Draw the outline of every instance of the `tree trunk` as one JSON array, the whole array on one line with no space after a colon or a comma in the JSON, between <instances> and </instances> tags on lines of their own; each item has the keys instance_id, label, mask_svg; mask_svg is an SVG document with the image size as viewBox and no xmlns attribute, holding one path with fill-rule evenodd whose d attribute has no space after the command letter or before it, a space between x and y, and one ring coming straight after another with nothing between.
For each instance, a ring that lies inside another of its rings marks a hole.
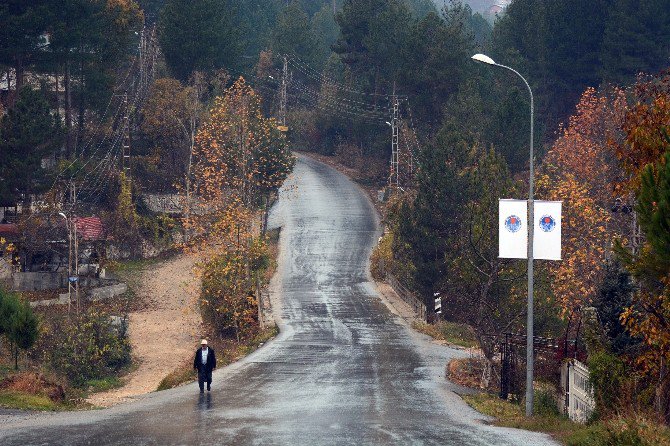
<instances>
[{"instance_id":1,"label":"tree trunk","mask_svg":"<svg viewBox=\"0 0 670 446\"><path fill-rule=\"evenodd\" d=\"M83 60L82 60L79 67L80 71L79 102L78 125L77 137L75 147L75 152L78 152L82 144L83 137L84 123L85 108L84 95L84 91L85 79L83 71ZM83 54L83 49L81 49L81 50Z\"/></svg>"},{"instance_id":2,"label":"tree trunk","mask_svg":"<svg viewBox=\"0 0 670 446\"><path fill-rule=\"evenodd\" d=\"M25 72L23 64L23 60L21 57L17 57L15 65L15 89L17 93L23 87L24 83Z\"/></svg>"},{"instance_id":3,"label":"tree trunk","mask_svg":"<svg viewBox=\"0 0 670 446\"><path fill-rule=\"evenodd\" d=\"M58 68L57 67L54 74L55 82L55 93L56 115L56 119L59 124L60 124L61 120L60 111L61 103L60 98L60 94L59 75L60 73Z\"/></svg>"},{"instance_id":4,"label":"tree trunk","mask_svg":"<svg viewBox=\"0 0 670 446\"><path fill-rule=\"evenodd\" d=\"M70 159L72 152L72 114L71 91L70 60L66 61L64 76L65 112L65 124L66 128L65 149L65 155L66 159Z\"/></svg>"}]
</instances>

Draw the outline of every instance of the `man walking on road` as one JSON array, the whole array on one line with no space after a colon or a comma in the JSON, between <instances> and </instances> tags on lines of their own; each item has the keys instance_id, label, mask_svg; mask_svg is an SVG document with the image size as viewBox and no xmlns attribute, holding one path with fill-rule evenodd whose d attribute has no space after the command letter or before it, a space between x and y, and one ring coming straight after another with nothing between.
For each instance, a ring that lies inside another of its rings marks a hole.
<instances>
[{"instance_id":1,"label":"man walking on road","mask_svg":"<svg viewBox=\"0 0 670 446\"><path fill-rule=\"evenodd\" d=\"M214 350L208 347L207 340L203 339L201 342L201 348L196 351L194 362L194 367L198 372L198 380L200 391L200 393L204 393L204 383L207 382L207 390L211 391L212 372L216 367L216 359Z\"/></svg>"}]
</instances>

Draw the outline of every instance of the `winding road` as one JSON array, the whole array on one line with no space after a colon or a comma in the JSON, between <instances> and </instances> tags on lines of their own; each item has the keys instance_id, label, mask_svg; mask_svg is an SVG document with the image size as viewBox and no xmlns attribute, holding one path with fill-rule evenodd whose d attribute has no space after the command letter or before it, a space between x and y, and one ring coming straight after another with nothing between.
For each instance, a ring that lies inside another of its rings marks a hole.
<instances>
[{"instance_id":1,"label":"winding road","mask_svg":"<svg viewBox=\"0 0 670 446\"><path fill-rule=\"evenodd\" d=\"M444 366L450 358L460 356L463 352L438 345L407 327L405 321L389 312L368 277L368 257L380 231L377 216L365 193L338 171L301 154L293 176L287 182L272 213L271 223L282 227L279 268L272 284L281 332L277 339L239 362L215 373L212 393L200 397L195 384L148 395L133 402L105 410L69 413L43 414L0 414L0 443L4 445L310 445L554 445L546 435L489 426L453 392L457 387L444 379Z\"/></svg>"}]
</instances>

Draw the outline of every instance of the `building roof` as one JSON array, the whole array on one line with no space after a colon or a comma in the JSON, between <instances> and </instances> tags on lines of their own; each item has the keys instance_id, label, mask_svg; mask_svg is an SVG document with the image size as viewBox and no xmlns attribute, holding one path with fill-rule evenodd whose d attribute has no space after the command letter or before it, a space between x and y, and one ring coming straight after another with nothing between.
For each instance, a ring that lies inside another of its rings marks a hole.
<instances>
[{"instance_id":1,"label":"building roof","mask_svg":"<svg viewBox=\"0 0 670 446\"><path fill-rule=\"evenodd\" d=\"M73 219L75 223L78 235L80 236L82 240L91 241L104 240L104 227L100 218L95 216L90 217L76 217Z\"/></svg>"},{"instance_id":2,"label":"building roof","mask_svg":"<svg viewBox=\"0 0 670 446\"><path fill-rule=\"evenodd\" d=\"M18 228L16 224L0 224L0 236L5 237L18 235Z\"/></svg>"}]
</instances>

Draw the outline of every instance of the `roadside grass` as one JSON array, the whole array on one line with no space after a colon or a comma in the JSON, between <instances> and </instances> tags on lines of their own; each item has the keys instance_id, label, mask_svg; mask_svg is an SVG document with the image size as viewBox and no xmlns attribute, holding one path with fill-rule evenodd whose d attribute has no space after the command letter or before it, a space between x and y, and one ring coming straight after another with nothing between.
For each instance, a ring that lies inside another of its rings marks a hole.
<instances>
[{"instance_id":1,"label":"roadside grass","mask_svg":"<svg viewBox=\"0 0 670 446\"><path fill-rule=\"evenodd\" d=\"M457 323L445 321L440 321L434 324L429 324L422 322L414 322L411 327L420 332L432 337L437 340L441 340L459 346L466 348L474 348L478 347L478 343L476 339L475 334L471 327L466 324Z\"/></svg>"},{"instance_id":2,"label":"roadside grass","mask_svg":"<svg viewBox=\"0 0 670 446\"><path fill-rule=\"evenodd\" d=\"M49 397L45 396L10 390L0 390L0 407L23 410L48 411L64 410L67 406L53 402Z\"/></svg>"},{"instance_id":3,"label":"roadside grass","mask_svg":"<svg viewBox=\"0 0 670 446\"><path fill-rule=\"evenodd\" d=\"M102 392L118 388L123 386L123 381L119 377L115 376L110 376L104 378L89 380L87 384L88 393L93 393Z\"/></svg>"},{"instance_id":4,"label":"roadside grass","mask_svg":"<svg viewBox=\"0 0 670 446\"><path fill-rule=\"evenodd\" d=\"M243 340L239 343L231 340L213 340L212 345L217 353L217 367L224 367L250 354L277 335L279 330L274 326L259 332L254 338ZM193 369L191 360L183 363L161 380L156 390L159 391L170 389L197 380L197 374Z\"/></svg>"},{"instance_id":5,"label":"roadside grass","mask_svg":"<svg viewBox=\"0 0 670 446\"><path fill-rule=\"evenodd\" d=\"M461 396L465 401L476 410L484 414L495 418L494 425L547 433L566 446L670 446L670 429L666 427L639 416L620 417L603 421L598 421L585 425L580 424L570 421L566 416L559 414L552 398L541 392L537 392L534 417L525 418L523 404L514 403L500 399L495 395L485 393Z\"/></svg>"}]
</instances>

